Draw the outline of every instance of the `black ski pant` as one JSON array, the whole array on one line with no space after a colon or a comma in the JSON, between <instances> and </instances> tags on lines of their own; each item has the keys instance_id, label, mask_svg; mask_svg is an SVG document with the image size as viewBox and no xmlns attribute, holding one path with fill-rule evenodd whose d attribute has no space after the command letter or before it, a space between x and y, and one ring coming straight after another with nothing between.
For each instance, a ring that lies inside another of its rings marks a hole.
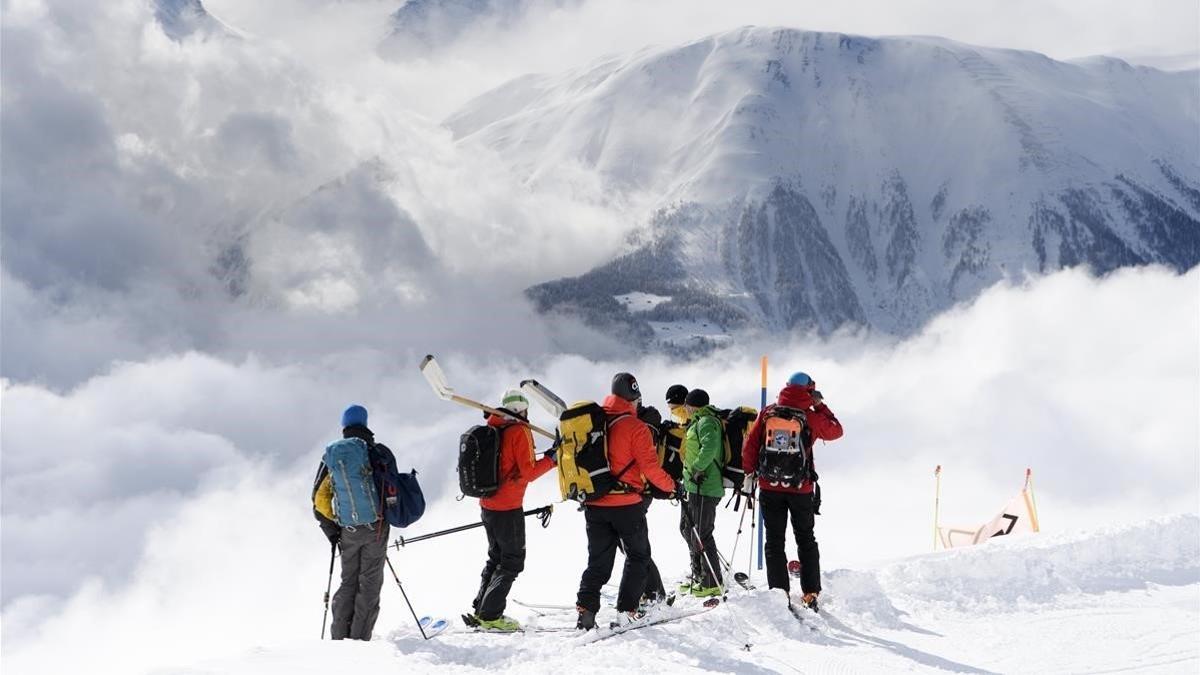
<instances>
[{"instance_id":1,"label":"black ski pant","mask_svg":"<svg viewBox=\"0 0 1200 675\"><path fill-rule=\"evenodd\" d=\"M386 561L386 550L389 527L387 523L381 520L374 524L341 528L339 543L341 567L341 583L332 600L332 615L331 636L333 640L348 639L370 640L380 610L380 597L384 576L383 568Z\"/></svg>"},{"instance_id":2,"label":"black ski pant","mask_svg":"<svg viewBox=\"0 0 1200 675\"><path fill-rule=\"evenodd\" d=\"M658 600L666 597L666 591L658 568L651 556L648 560L647 565L646 583L643 594L643 597L649 600ZM650 496L643 497L643 503L646 513L654 500Z\"/></svg>"},{"instance_id":3,"label":"black ski pant","mask_svg":"<svg viewBox=\"0 0 1200 675\"><path fill-rule=\"evenodd\" d=\"M476 597L473 603L477 616L485 620L494 620L503 616L508 594L514 581L524 568L526 549L524 513L522 509L497 511L481 508L481 518L488 542L488 557L481 575L481 583Z\"/></svg>"},{"instance_id":4,"label":"black ski pant","mask_svg":"<svg viewBox=\"0 0 1200 675\"><path fill-rule=\"evenodd\" d=\"M679 502L680 513L679 518L679 531L689 551L693 548L695 539L692 533L691 520L689 513L689 502L685 499L681 499ZM689 554L690 565L689 572L689 583L695 584L700 582L703 578L702 565L702 559L698 556Z\"/></svg>"},{"instance_id":5,"label":"black ski pant","mask_svg":"<svg viewBox=\"0 0 1200 675\"><path fill-rule=\"evenodd\" d=\"M616 609L620 611L635 611L646 587L647 567L651 554L646 518L646 507L642 502L630 505L609 507L599 506L584 506L588 545L588 564L582 575L577 596L577 605L594 612L600 611L600 590L611 576L618 544L625 553L625 563L620 583Z\"/></svg>"},{"instance_id":6,"label":"black ski pant","mask_svg":"<svg viewBox=\"0 0 1200 675\"><path fill-rule=\"evenodd\" d=\"M820 558L818 544L814 535L814 519L813 494L788 493L768 490L759 490L759 501L765 532L764 552L769 587L790 590L790 579L787 569L786 533L789 515L794 536L798 549L798 559L801 565L801 584L803 593L820 592Z\"/></svg>"},{"instance_id":7,"label":"black ski pant","mask_svg":"<svg viewBox=\"0 0 1200 675\"><path fill-rule=\"evenodd\" d=\"M681 520L681 530L688 541L693 579L703 587L707 588L722 585L721 563L714 536L716 510L721 498L704 496L697 493L688 493Z\"/></svg>"}]
</instances>

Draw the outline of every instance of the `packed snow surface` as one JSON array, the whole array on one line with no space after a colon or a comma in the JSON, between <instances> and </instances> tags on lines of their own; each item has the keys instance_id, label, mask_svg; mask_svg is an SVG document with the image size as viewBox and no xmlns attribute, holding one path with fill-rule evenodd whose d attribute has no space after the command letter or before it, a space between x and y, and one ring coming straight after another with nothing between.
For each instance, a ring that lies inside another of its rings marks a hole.
<instances>
[{"instance_id":1,"label":"packed snow surface","mask_svg":"<svg viewBox=\"0 0 1200 675\"><path fill-rule=\"evenodd\" d=\"M188 673L452 672L737 672L741 673L844 672L1119 672L1195 673L1200 667L1200 516L1189 514L1083 533L1044 534L993 540L979 546L912 557L868 568L825 570L821 615L806 614L802 624L787 611L779 591L765 591L761 574L754 575L761 588L753 591L731 590L729 603L708 612L589 644L589 638L571 632L500 635L472 633L457 625L433 640L423 641L410 622L378 627L371 643L303 642L257 650L239 658L194 666ZM555 578L519 578L511 596L530 602L570 604L579 569L565 563ZM508 613L530 625L570 625L571 611L531 610L510 604ZM615 610L604 609L600 618L606 622ZM677 605L685 608L694 601L685 597ZM460 607L444 607L449 617Z\"/></svg>"}]
</instances>

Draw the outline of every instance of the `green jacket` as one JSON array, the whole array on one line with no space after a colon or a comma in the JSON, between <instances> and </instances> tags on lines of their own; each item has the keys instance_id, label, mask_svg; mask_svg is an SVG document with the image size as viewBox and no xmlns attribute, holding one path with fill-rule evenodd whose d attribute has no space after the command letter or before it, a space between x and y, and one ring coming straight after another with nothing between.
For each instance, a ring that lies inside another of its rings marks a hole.
<instances>
[{"instance_id":1,"label":"green jacket","mask_svg":"<svg viewBox=\"0 0 1200 675\"><path fill-rule=\"evenodd\" d=\"M683 462L683 482L686 490L690 493L698 493L703 496L720 498L724 496L724 489L721 471L724 458L724 435L722 426L715 413L715 409L711 405L700 409L695 412L688 427L684 443ZM704 477L698 486L691 478L697 471L703 471Z\"/></svg>"}]
</instances>

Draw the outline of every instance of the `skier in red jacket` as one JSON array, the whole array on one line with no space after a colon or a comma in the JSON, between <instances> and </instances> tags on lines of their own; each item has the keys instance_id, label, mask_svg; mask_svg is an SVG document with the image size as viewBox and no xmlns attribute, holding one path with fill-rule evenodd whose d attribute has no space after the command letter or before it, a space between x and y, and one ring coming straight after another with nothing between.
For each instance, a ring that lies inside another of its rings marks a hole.
<instances>
[{"instance_id":1,"label":"skier in red jacket","mask_svg":"<svg viewBox=\"0 0 1200 675\"><path fill-rule=\"evenodd\" d=\"M676 484L660 466L650 431L637 417L637 403L642 396L636 379L630 373L617 373L612 382L612 394L605 399L603 406L611 422L607 430L608 459L616 478L624 486L584 505L588 551L588 565L582 575L577 596L578 627L584 629L595 628L595 616L600 607L600 589L610 579L618 545L625 551L625 561L617 599L618 623L628 623L640 619L639 603L646 587L648 563L652 557L642 494L647 481L666 493L675 494Z\"/></svg>"},{"instance_id":2,"label":"skier in red jacket","mask_svg":"<svg viewBox=\"0 0 1200 675\"><path fill-rule=\"evenodd\" d=\"M812 443L817 439L832 441L843 436L843 428L831 410L826 406L811 377L801 371L790 376L787 384L780 392L776 403L767 406L759 415L744 443L742 454L743 467L746 476L743 491L748 493L754 488L756 476L765 533L765 555L769 588L783 588L791 601L785 539L789 514L798 549L804 605L817 612L817 598L821 590L819 550L814 534L814 516L819 512L819 487L814 492L817 476L813 463Z\"/></svg>"},{"instance_id":3,"label":"skier in red jacket","mask_svg":"<svg viewBox=\"0 0 1200 675\"><path fill-rule=\"evenodd\" d=\"M488 540L488 558L481 574L481 583L473 605L480 626L494 631L517 631L521 625L503 614L508 594L515 579L523 571L526 551L523 501L527 485L554 468L552 452L535 462L533 438L526 420L528 401L519 390L509 390L503 397L500 409L510 415L489 415L487 425L500 428L499 488L493 496L480 498L481 517Z\"/></svg>"}]
</instances>

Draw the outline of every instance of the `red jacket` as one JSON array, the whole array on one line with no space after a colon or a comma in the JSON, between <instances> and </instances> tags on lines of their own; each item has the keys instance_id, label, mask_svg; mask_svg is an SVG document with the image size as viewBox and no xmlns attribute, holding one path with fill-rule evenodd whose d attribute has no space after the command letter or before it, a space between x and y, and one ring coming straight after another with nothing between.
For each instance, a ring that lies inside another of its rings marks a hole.
<instances>
[{"instance_id":1,"label":"red jacket","mask_svg":"<svg viewBox=\"0 0 1200 675\"><path fill-rule=\"evenodd\" d=\"M674 491L674 482L659 464L653 439L648 427L637 418L635 404L610 394L602 403L609 417L624 413L628 415L610 425L607 434L609 464L615 478L631 487L633 491L621 494L607 494L587 504L588 506L609 507L641 504L646 479L665 492Z\"/></svg>"},{"instance_id":2,"label":"red jacket","mask_svg":"<svg viewBox=\"0 0 1200 675\"><path fill-rule=\"evenodd\" d=\"M843 428L831 410L822 402L814 406L811 394L813 386L787 385L781 391L775 404L769 405L761 411L755 423L746 438L742 451L742 462L744 471L748 474L757 472L760 451L764 445L763 431L766 417L776 405L805 411L811 437L810 444L805 449L809 464L815 468L813 463L812 442L818 439L829 441L839 439L843 434ZM799 488L774 485L770 485L760 478L758 484L760 490L797 493L810 493L814 490L811 480L805 479Z\"/></svg>"},{"instance_id":3,"label":"red jacket","mask_svg":"<svg viewBox=\"0 0 1200 675\"><path fill-rule=\"evenodd\" d=\"M527 424L515 423L510 419L492 415L486 420L489 426L498 427L505 426L501 431L500 470L500 485L498 490L493 496L480 498L480 505L484 508L495 511L505 511L523 508L524 495L528 484L554 468L553 461L547 457L534 461L534 442Z\"/></svg>"}]
</instances>

